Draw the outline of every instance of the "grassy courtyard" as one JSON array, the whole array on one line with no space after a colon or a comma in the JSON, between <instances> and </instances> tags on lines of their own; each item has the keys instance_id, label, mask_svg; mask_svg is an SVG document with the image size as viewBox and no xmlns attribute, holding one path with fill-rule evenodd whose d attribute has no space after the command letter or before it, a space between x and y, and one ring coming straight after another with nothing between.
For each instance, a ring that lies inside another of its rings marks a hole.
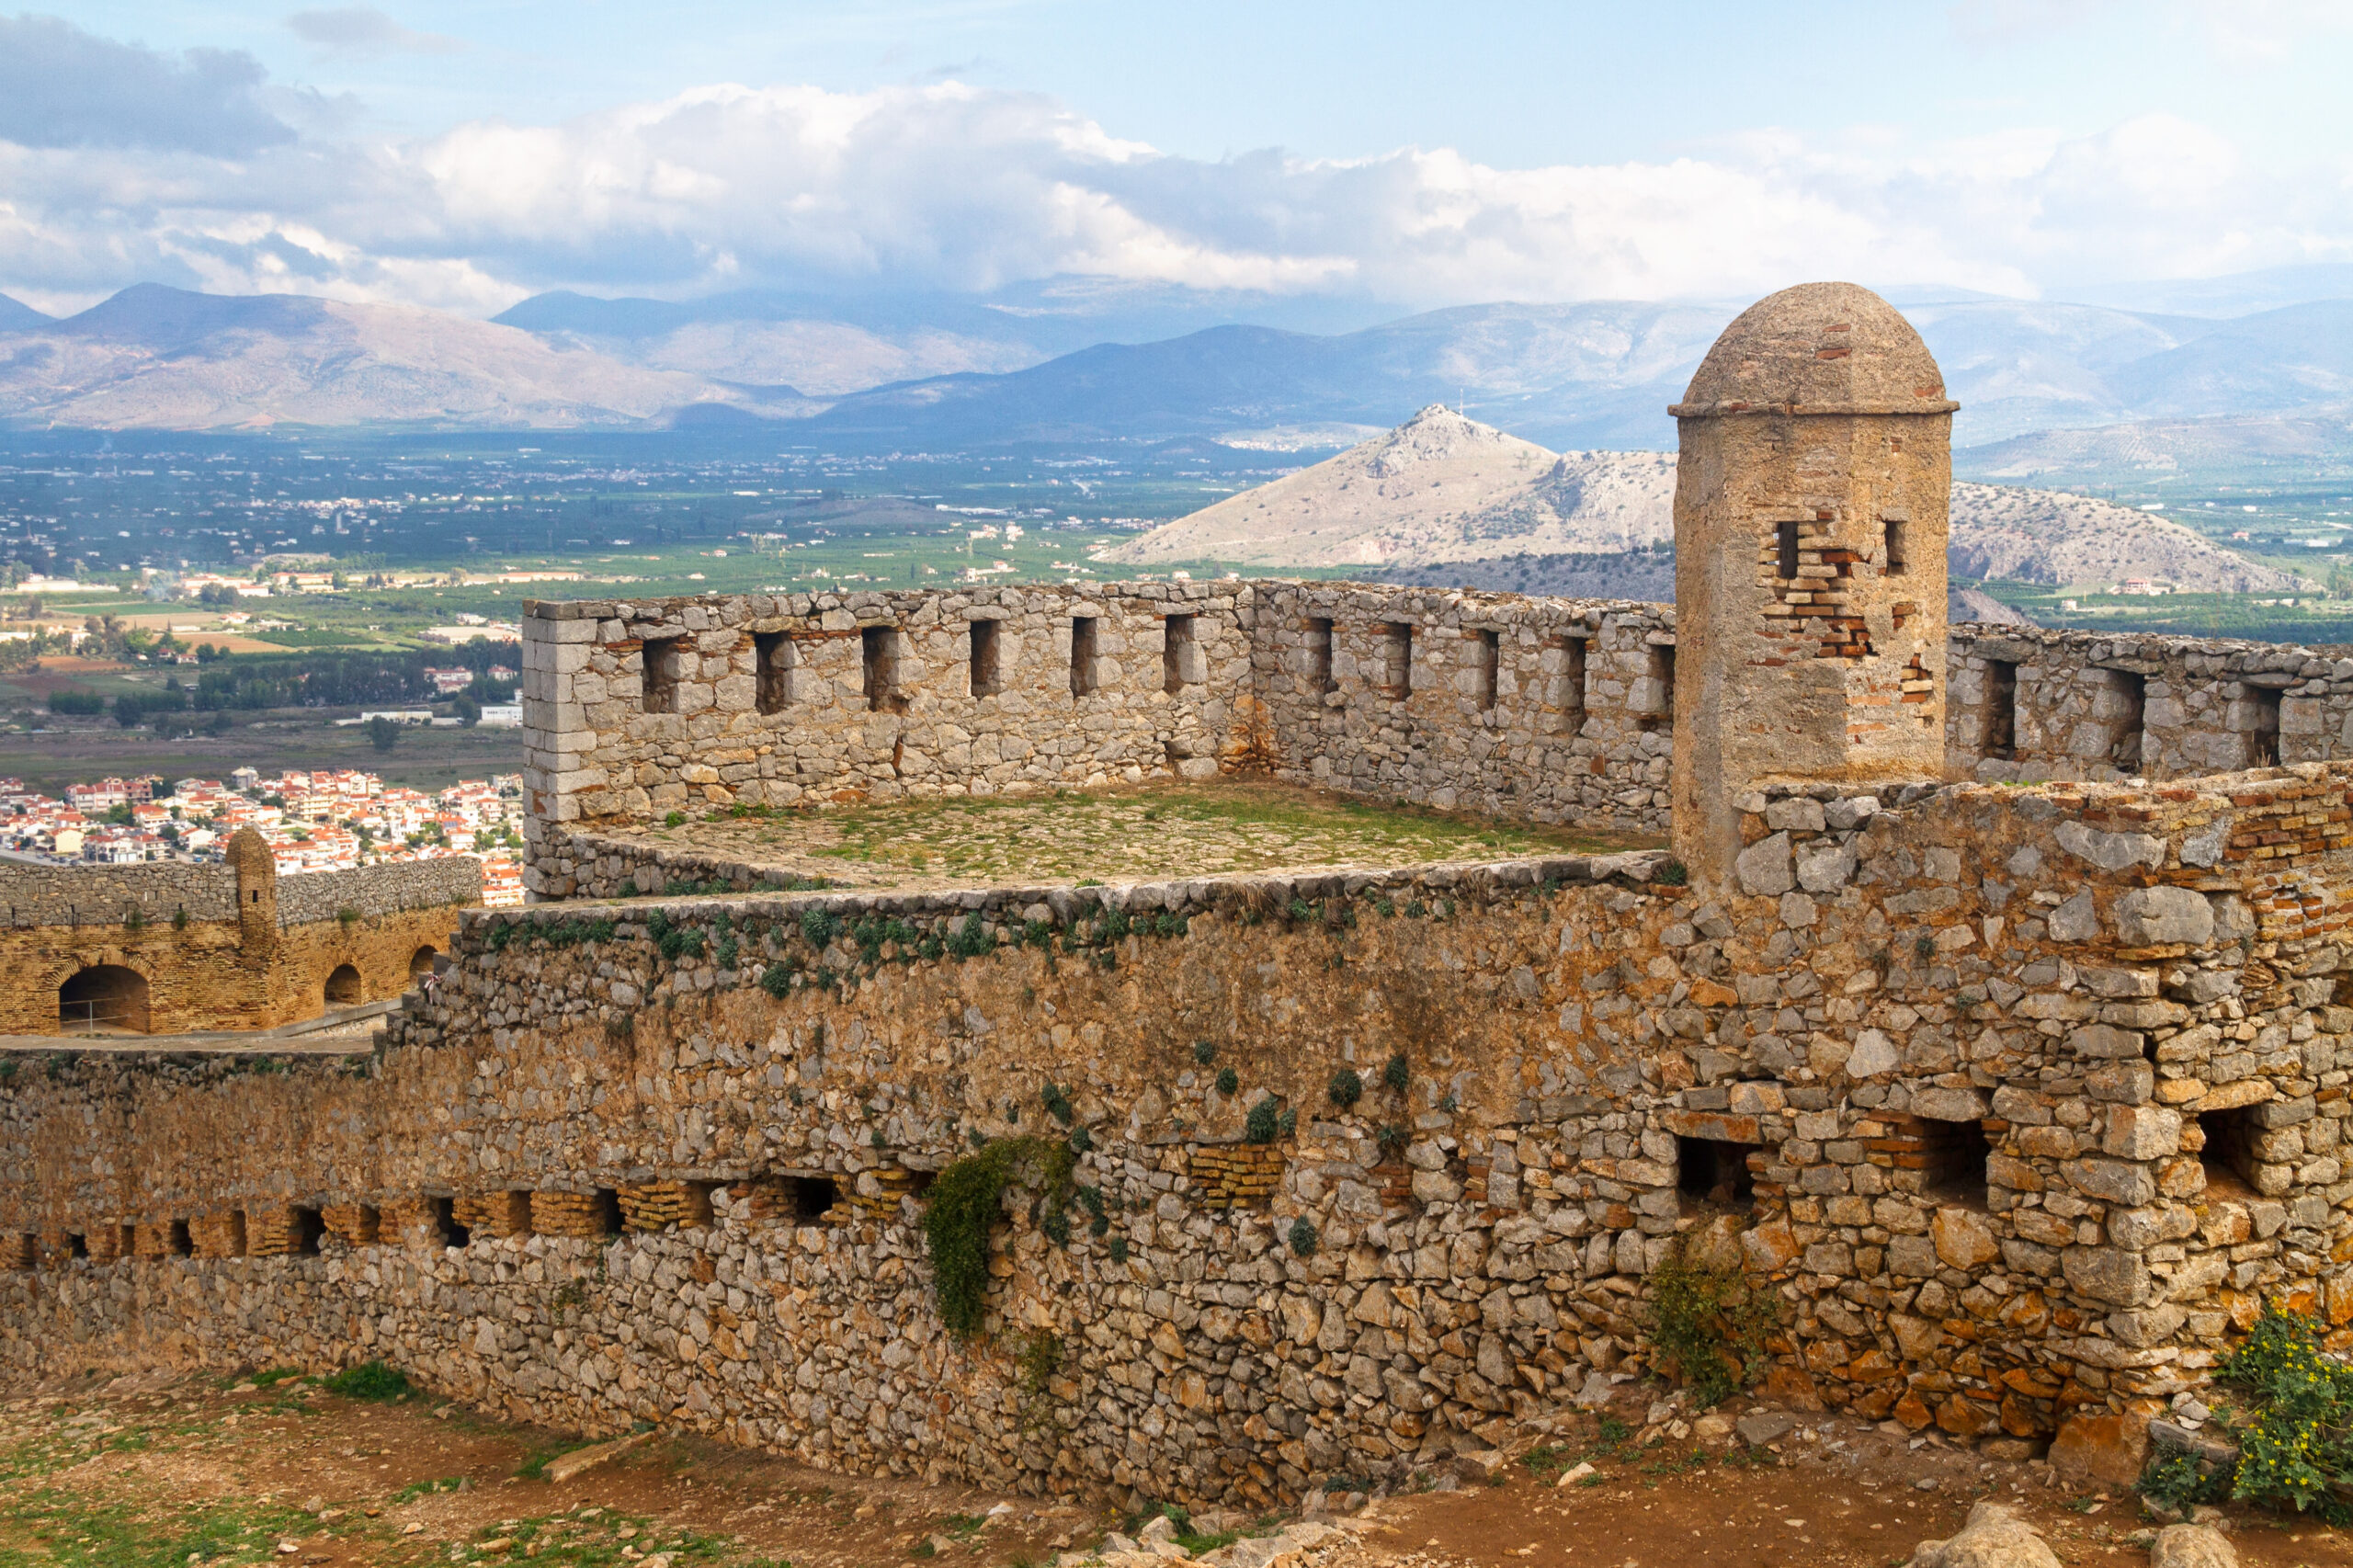
<instances>
[{"instance_id":1,"label":"grassy courtyard","mask_svg":"<svg viewBox=\"0 0 2353 1568\"><path fill-rule=\"evenodd\" d=\"M697 813L629 835L661 846L762 865L787 876L821 877L849 887L914 891L971 886L1174 879L1245 873L1290 873L1652 847L1655 839L1447 813L1268 783L1222 780L1207 783L984 798L950 798L805 812Z\"/></svg>"}]
</instances>

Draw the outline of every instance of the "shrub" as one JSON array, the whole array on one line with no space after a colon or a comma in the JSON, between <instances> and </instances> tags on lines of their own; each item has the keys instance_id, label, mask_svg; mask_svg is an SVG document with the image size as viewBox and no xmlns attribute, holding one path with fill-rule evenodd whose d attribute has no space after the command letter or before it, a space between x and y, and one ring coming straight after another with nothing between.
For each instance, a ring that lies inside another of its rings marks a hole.
<instances>
[{"instance_id":1,"label":"shrub","mask_svg":"<svg viewBox=\"0 0 2353 1568\"><path fill-rule=\"evenodd\" d=\"M1700 1406L1710 1408L1753 1381L1765 1365L1765 1339L1780 1320L1780 1299L1777 1294L1753 1287L1735 1272L1699 1268L1689 1264L1679 1242L1652 1276L1653 1341L1662 1360L1672 1368Z\"/></svg>"},{"instance_id":2,"label":"shrub","mask_svg":"<svg viewBox=\"0 0 2353 1568\"><path fill-rule=\"evenodd\" d=\"M2245 1342L2220 1367L2218 1375L2248 1390L2260 1404L2239 1437L2241 1453L2230 1490L2234 1500L2292 1504L2300 1512L2312 1507L2334 1522L2348 1511L2333 1492L2353 1481L2353 1367L2322 1350L2323 1325L2313 1318L2274 1303L2268 1307Z\"/></svg>"},{"instance_id":3,"label":"shrub","mask_svg":"<svg viewBox=\"0 0 2353 1568\"><path fill-rule=\"evenodd\" d=\"M989 1236L999 1218L1003 1196L1009 1187L1025 1185L1037 1189L1037 1210L1061 1215L1073 1198L1074 1156L1066 1143L1034 1135L994 1141L940 1171L927 1193L924 1226L942 1323L957 1336L970 1339L984 1327Z\"/></svg>"},{"instance_id":4,"label":"shrub","mask_svg":"<svg viewBox=\"0 0 2353 1568\"><path fill-rule=\"evenodd\" d=\"M953 928L946 945L948 950L960 960L982 956L996 946L995 936L987 930L979 913L969 914L964 921Z\"/></svg>"},{"instance_id":5,"label":"shrub","mask_svg":"<svg viewBox=\"0 0 2353 1568\"><path fill-rule=\"evenodd\" d=\"M1406 1091L1410 1082L1410 1070L1406 1057L1401 1052L1392 1056L1384 1066L1382 1076L1383 1082L1391 1090L1400 1093Z\"/></svg>"},{"instance_id":6,"label":"shrub","mask_svg":"<svg viewBox=\"0 0 2353 1568\"><path fill-rule=\"evenodd\" d=\"M841 917L831 910L813 907L802 911L800 923L802 937L813 946L821 949L831 945L842 927Z\"/></svg>"},{"instance_id":7,"label":"shrub","mask_svg":"<svg viewBox=\"0 0 2353 1568\"><path fill-rule=\"evenodd\" d=\"M1688 875L1687 867L1678 860L1670 859L1660 864L1654 871L1652 880L1655 884L1668 886L1683 886L1688 884Z\"/></svg>"},{"instance_id":8,"label":"shrub","mask_svg":"<svg viewBox=\"0 0 2353 1568\"><path fill-rule=\"evenodd\" d=\"M1196 1040L1193 1049L1193 1056L1197 1063L1207 1066L1214 1060L1217 1049L1214 1043L1207 1040Z\"/></svg>"},{"instance_id":9,"label":"shrub","mask_svg":"<svg viewBox=\"0 0 2353 1568\"><path fill-rule=\"evenodd\" d=\"M1318 1245L1318 1231L1312 1221L1302 1216L1295 1220L1287 1233L1287 1241L1293 1253L1302 1259L1313 1256Z\"/></svg>"},{"instance_id":10,"label":"shrub","mask_svg":"<svg viewBox=\"0 0 2353 1568\"><path fill-rule=\"evenodd\" d=\"M773 997L781 999L788 994L794 971L790 965L782 962L769 964L762 973L759 983L764 990Z\"/></svg>"},{"instance_id":11,"label":"shrub","mask_svg":"<svg viewBox=\"0 0 2353 1568\"><path fill-rule=\"evenodd\" d=\"M1233 1067L1227 1067L1219 1073L1215 1081L1216 1089L1222 1096L1231 1096L1236 1093L1238 1088L1238 1074Z\"/></svg>"},{"instance_id":12,"label":"shrub","mask_svg":"<svg viewBox=\"0 0 2353 1568\"><path fill-rule=\"evenodd\" d=\"M379 1361L369 1361L356 1366L325 1379L323 1385L328 1392L351 1399L372 1401L392 1401L404 1398L411 1392L411 1385L404 1373Z\"/></svg>"},{"instance_id":13,"label":"shrub","mask_svg":"<svg viewBox=\"0 0 2353 1568\"><path fill-rule=\"evenodd\" d=\"M1275 1142L1279 1132L1279 1123L1274 1099L1267 1097L1260 1100L1251 1108L1245 1119L1245 1136L1252 1143L1266 1144Z\"/></svg>"},{"instance_id":14,"label":"shrub","mask_svg":"<svg viewBox=\"0 0 2353 1568\"><path fill-rule=\"evenodd\" d=\"M1362 1080L1353 1069L1344 1067L1334 1074L1328 1086L1329 1097L1334 1105L1345 1110L1358 1103L1363 1093Z\"/></svg>"},{"instance_id":15,"label":"shrub","mask_svg":"<svg viewBox=\"0 0 2353 1568\"><path fill-rule=\"evenodd\" d=\"M1041 1103L1051 1116L1066 1127L1072 1124L1074 1115L1074 1108L1063 1087L1050 1081L1045 1085L1040 1094Z\"/></svg>"},{"instance_id":16,"label":"shrub","mask_svg":"<svg viewBox=\"0 0 2353 1568\"><path fill-rule=\"evenodd\" d=\"M684 825L688 818L683 811L672 811L665 815L664 822L665 827L673 828Z\"/></svg>"}]
</instances>

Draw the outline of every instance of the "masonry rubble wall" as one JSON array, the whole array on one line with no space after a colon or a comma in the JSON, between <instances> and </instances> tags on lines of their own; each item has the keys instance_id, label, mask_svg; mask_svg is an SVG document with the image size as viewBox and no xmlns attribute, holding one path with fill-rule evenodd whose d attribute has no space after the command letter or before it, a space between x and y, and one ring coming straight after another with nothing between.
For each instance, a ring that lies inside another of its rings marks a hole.
<instances>
[{"instance_id":1,"label":"masonry rubble wall","mask_svg":"<svg viewBox=\"0 0 2353 1568\"><path fill-rule=\"evenodd\" d=\"M167 923L183 911L189 921L235 921L239 918L238 871L231 864L164 862L134 866L59 867L0 861L0 905L7 909L9 927L41 927ZM346 908L371 916L451 903L480 903L481 863L467 856L334 871L299 873L275 879L278 922L288 926L336 917Z\"/></svg>"},{"instance_id":2,"label":"masonry rubble wall","mask_svg":"<svg viewBox=\"0 0 2353 1568\"><path fill-rule=\"evenodd\" d=\"M1329 1474L1395 1476L1648 1363L1646 1282L1669 1256L1741 1270L1779 1301L1768 1386L1778 1396L2023 1446L2068 1425L2129 1423L2202 1377L2268 1296L2308 1304L2353 1341L2353 1189L2340 1153L2353 1062L2343 909L2353 858L2353 765L2330 763L2163 785L1782 787L1745 797L1734 885L1706 904L1647 856L1318 877L903 896L746 897L470 913L438 994L412 1000L376 1055L265 1074L218 1060L79 1060L0 1085L0 1229L36 1267L0 1276L0 1364L392 1360L451 1395L593 1431L654 1418L855 1470L1271 1504ZM995 1243L988 1336L962 1345L941 1328L919 1224L921 1183L983 1136L1070 1136L1086 1131L1069 1244L1017 1194ZM1253 1143L1246 1113L1264 1096L1296 1120ZM1059 1346L1043 1392L1016 1358ZM648 1227L599 1241L597 1212Z\"/></svg>"},{"instance_id":3,"label":"masonry rubble wall","mask_svg":"<svg viewBox=\"0 0 2353 1568\"><path fill-rule=\"evenodd\" d=\"M529 603L524 616L526 779L533 812L527 882L541 897L573 896L547 832L731 805L803 806L840 801L1263 774L1433 804L1663 832L1671 720L1669 608L1328 585L1220 582Z\"/></svg>"},{"instance_id":4,"label":"masonry rubble wall","mask_svg":"<svg viewBox=\"0 0 2353 1568\"><path fill-rule=\"evenodd\" d=\"M1514 818L1638 831L1663 831L1669 803L1675 619L1671 607L1346 585L1259 584L1255 671L1272 735L1272 768L1279 778L1351 793Z\"/></svg>"},{"instance_id":5,"label":"masonry rubble wall","mask_svg":"<svg viewBox=\"0 0 2353 1568\"><path fill-rule=\"evenodd\" d=\"M2294 646L2227 640L1969 625L1951 636L1946 757L1955 775L1987 779L2185 778L2251 767L2353 756L2353 660Z\"/></svg>"}]
</instances>

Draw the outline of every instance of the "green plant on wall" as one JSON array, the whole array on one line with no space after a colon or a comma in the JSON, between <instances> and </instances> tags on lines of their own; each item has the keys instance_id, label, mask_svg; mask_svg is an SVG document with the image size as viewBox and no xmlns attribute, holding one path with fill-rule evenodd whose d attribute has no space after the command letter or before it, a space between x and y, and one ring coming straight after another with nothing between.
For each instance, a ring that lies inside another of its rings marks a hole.
<instances>
[{"instance_id":1,"label":"green plant on wall","mask_svg":"<svg viewBox=\"0 0 2353 1568\"><path fill-rule=\"evenodd\" d=\"M995 1140L940 1171L927 1192L924 1228L942 1322L959 1338L972 1338L984 1328L989 1237L1001 1215L1002 1199L1008 1187L1024 1187L1034 1191L1033 1214L1062 1215L1074 1198L1075 1154L1066 1141L1034 1135Z\"/></svg>"},{"instance_id":2,"label":"green plant on wall","mask_svg":"<svg viewBox=\"0 0 2353 1568\"><path fill-rule=\"evenodd\" d=\"M1734 1270L1701 1267L1691 1262L1679 1240L1651 1277L1653 1341L1660 1360L1688 1388L1700 1407L1712 1406L1754 1381L1766 1361L1765 1340L1780 1320L1782 1301L1777 1293L1754 1286Z\"/></svg>"},{"instance_id":3,"label":"green plant on wall","mask_svg":"<svg viewBox=\"0 0 2353 1568\"><path fill-rule=\"evenodd\" d=\"M1275 1100L1269 1096L1261 1099L1252 1106L1245 1119L1245 1136L1250 1142L1260 1144L1273 1143L1280 1130L1279 1116Z\"/></svg>"},{"instance_id":4,"label":"green plant on wall","mask_svg":"<svg viewBox=\"0 0 2353 1568\"><path fill-rule=\"evenodd\" d=\"M1040 1331L1022 1339L1014 1356L1016 1371L1020 1429L1026 1433L1041 1433L1053 1426L1054 1411L1052 1382L1063 1361L1064 1347L1060 1337Z\"/></svg>"}]
</instances>

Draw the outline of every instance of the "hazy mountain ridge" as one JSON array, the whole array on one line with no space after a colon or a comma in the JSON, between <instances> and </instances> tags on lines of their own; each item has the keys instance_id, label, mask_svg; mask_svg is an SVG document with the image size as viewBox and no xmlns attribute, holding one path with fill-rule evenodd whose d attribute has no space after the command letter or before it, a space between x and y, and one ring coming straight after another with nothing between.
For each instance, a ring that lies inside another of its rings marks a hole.
<instances>
[{"instance_id":1,"label":"hazy mountain ridge","mask_svg":"<svg viewBox=\"0 0 2353 1568\"><path fill-rule=\"evenodd\" d=\"M1486 303L1327 331L1381 309L1370 301L1215 295L1061 279L972 297L933 295L848 299L751 292L684 302L539 295L486 324L400 307L338 304L298 296L212 297L144 284L62 322L22 309L0 312L0 415L79 424L241 423L262 418L323 423L663 424L686 410L810 420L811 437L846 446L1157 440L1320 426L1386 429L1432 403L1467 403L1483 422L1557 450L1668 449L1675 433L1665 411L1737 303ZM2047 432L2165 418L2317 418L2353 405L2353 301L2309 299L2232 320L1912 290L1897 291L1963 405L1955 431L1964 448ZM426 341L465 347L450 364L426 357ZM1251 319L1186 330L1217 314ZM1165 328L1179 335L1119 341Z\"/></svg>"},{"instance_id":2,"label":"hazy mountain ridge","mask_svg":"<svg viewBox=\"0 0 2353 1568\"><path fill-rule=\"evenodd\" d=\"M1374 565L1406 570L1480 562L1534 582L1538 563L1553 556L1572 561L1576 575L1603 577L1612 556L1672 547L1675 459L1656 453L1579 452L1552 455L1445 408L1433 406L1392 431L1324 461L1165 525L1105 554L1106 561L1131 566L1207 559L1256 567ZM1948 555L1956 575L2060 585L2144 578L2198 591L2302 591L2304 580L2247 560L2158 515L2060 492L1962 483L1953 486Z\"/></svg>"},{"instance_id":3,"label":"hazy mountain ridge","mask_svg":"<svg viewBox=\"0 0 2353 1568\"><path fill-rule=\"evenodd\" d=\"M412 307L358 305L290 295L223 299L142 285L78 315L0 336L0 417L103 427L218 428L290 423L327 426L397 423L483 425L529 427L645 424L680 407L726 395L700 378L630 367L595 354L560 352L527 332Z\"/></svg>"}]
</instances>

